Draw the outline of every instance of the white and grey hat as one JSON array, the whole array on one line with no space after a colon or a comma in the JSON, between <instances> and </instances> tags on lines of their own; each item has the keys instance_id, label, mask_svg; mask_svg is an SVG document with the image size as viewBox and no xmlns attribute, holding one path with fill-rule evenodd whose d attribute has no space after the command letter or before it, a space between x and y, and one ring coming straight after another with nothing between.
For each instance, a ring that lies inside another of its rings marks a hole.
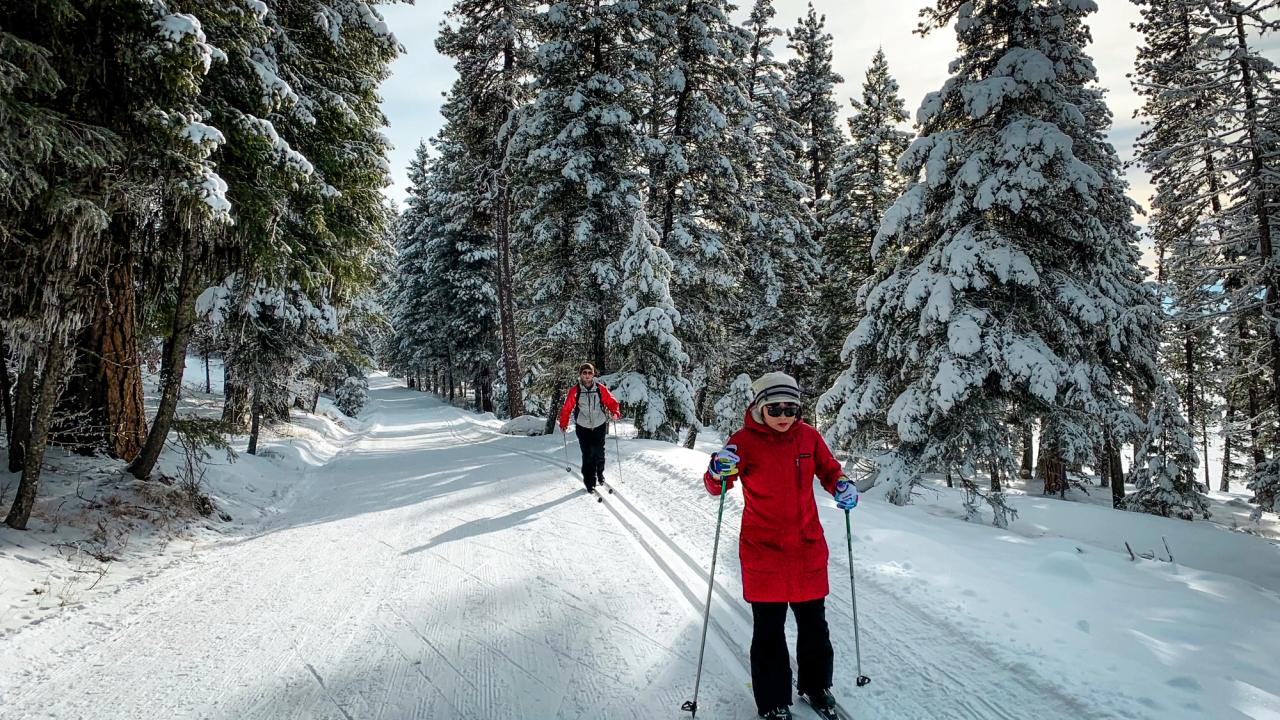
<instances>
[{"instance_id":1,"label":"white and grey hat","mask_svg":"<svg viewBox=\"0 0 1280 720\"><path fill-rule=\"evenodd\" d=\"M763 375L752 382L751 389L753 393L752 407L757 407L770 404L788 402L801 404L801 397L797 381L787 374L780 372L771 372Z\"/></svg>"}]
</instances>

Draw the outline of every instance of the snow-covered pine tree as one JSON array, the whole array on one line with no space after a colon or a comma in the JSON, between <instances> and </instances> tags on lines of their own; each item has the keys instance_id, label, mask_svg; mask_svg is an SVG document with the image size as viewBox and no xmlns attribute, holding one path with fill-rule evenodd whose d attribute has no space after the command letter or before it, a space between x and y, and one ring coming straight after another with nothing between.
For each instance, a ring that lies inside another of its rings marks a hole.
<instances>
[{"instance_id":1,"label":"snow-covered pine tree","mask_svg":"<svg viewBox=\"0 0 1280 720\"><path fill-rule=\"evenodd\" d=\"M750 375L743 373L737 376L730 384L728 389L716 402L714 406L715 416L715 427L724 438L728 438L731 434L743 426L743 421L746 411L754 396L751 387L752 379Z\"/></svg>"},{"instance_id":2,"label":"snow-covered pine tree","mask_svg":"<svg viewBox=\"0 0 1280 720\"><path fill-rule=\"evenodd\" d=\"M298 98L271 69L265 51L273 34L271 15L265 4L248 7L192 1L173 4L176 11L186 11L197 20L206 42L216 50L198 100L200 119L222 137L200 179L200 201L221 212L223 222L205 223L201 215L177 211L149 244L139 281L143 297L155 298L147 314L164 319L157 329L163 340L158 406L140 454L130 463L129 471L143 480L150 475L166 444L177 407L190 337L196 324L195 300L200 291L232 270L230 261L259 238L269 237L276 226L284 199L295 185L309 181L310 165L282 139L268 117L285 109Z\"/></svg>"},{"instance_id":3,"label":"snow-covered pine tree","mask_svg":"<svg viewBox=\"0 0 1280 720\"><path fill-rule=\"evenodd\" d=\"M1224 386L1235 372L1225 364L1220 339L1224 328L1221 312L1225 286L1221 220L1224 181L1218 137L1221 130L1219 117L1208 109L1222 106L1221 86L1212 82L1206 61L1217 52L1203 31L1212 22L1206 4L1189 0L1137 0L1143 19L1137 26L1146 41L1139 51L1133 87L1146 100L1140 112L1148 125L1138 140L1138 159L1147 168L1156 190L1149 229L1159 257L1157 274L1168 315L1161 365L1179 390L1193 435L1199 430L1203 446L1208 444L1208 425L1223 413L1218 399L1228 395Z\"/></svg>"},{"instance_id":4,"label":"snow-covered pine tree","mask_svg":"<svg viewBox=\"0 0 1280 720\"><path fill-rule=\"evenodd\" d=\"M441 329L443 317L436 309L443 289L443 278L433 276L431 262L431 230L427 226L432 220L431 197L431 160L427 143L420 142L408 167L409 184L404 208L396 222L396 277L386 302L391 309L393 331L386 354L389 370L416 379L435 376L447 362L445 350L449 339Z\"/></svg>"},{"instance_id":5,"label":"snow-covered pine tree","mask_svg":"<svg viewBox=\"0 0 1280 720\"><path fill-rule=\"evenodd\" d=\"M1082 19L1097 7L1090 1L942 0L924 11L923 32L955 23L961 54L942 89L927 96L917 117L923 131L900 162L907 174L923 173L887 212L872 249L879 254L896 242L897 263L878 272L867 285L865 315L845 344L849 367L829 393L826 406L839 410L828 432L835 443L846 447L873 444L883 422L895 428L898 446L878 459L891 502L906 504L925 471L956 471L967 482L980 471L1008 478L1017 472L1010 426L1023 426L1031 417L1041 417L1056 441L1056 454L1068 463L1088 461L1105 427L1120 425L1125 409L1120 364L1153 378L1157 310L1153 294L1141 284L1135 233L1116 154L1103 135L1108 119L1092 64L1082 48L1089 38ZM1001 491L984 495L998 526L1008 521Z\"/></svg>"},{"instance_id":6,"label":"snow-covered pine tree","mask_svg":"<svg viewBox=\"0 0 1280 720\"><path fill-rule=\"evenodd\" d=\"M482 157L471 156L468 145L451 136L457 125L446 126L435 143L438 158L433 165L432 215L430 221L417 230L427 244L429 282L435 285L433 311L437 314L441 334L422 339L427 342L444 340L449 353L447 366L453 381L449 387L451 400L454 386L466 381L481 389L481 395L488 392L483 386L490 369L496 366L500 349L499 327L500 317L495 264L501 261L488 226L487 210L475 204L475 178L483 172ZM514 389L508 386L507 392L520 391L518 385Z\"/></svg>"},{"instance_id":7,"label":"snow-covered pine tree","mask_svg":"<svg viewBox=\"0 0 1280 720\"><path fill-rule=\"evenodd\" d=\"M269 233L241 238L244 243L232 286L245 295L238 301L246 306L263 288L334 310L335 315L373 284L370 258L384 246L391 215L380 192L390 181L378 87L401 48L375 10L363 0L332 0L319 6L309 2L283 2L270 6L264 17L270 28L269 46L250 54L250 67L259 78L261 94L286 98L279 110L269 115L270 124L256 123L259 141L273 146L278 161L293 173L293 182L267 185L271 192L250 208L254 215L274 218ZM286 418L297 380L320 375L312 359L327 362L335 345L342 343L341 326L316 335L302 325L303 345L317 350L296 362L275 362L267 351L245 345L245 337L275 344L264 332L243 334L228 361L224 419L237 426L252 407L267 413L267 419ZM265 396L257 399L247 397L246 386ZM262 362L261 367L245 367L235 361Z\"/></svg>"},{"instance_id":8,"label":"snow-covered pine tree","mask_svg":"<svg viewBox=\"0 0 1280 720\"><path fill-rule=\"evenodd\" d=\"M788 32L788 46L795 54L787 63L787 85L791 92L790 105L791 116L803 130L805 145L805 159L809 173L808 183L814 189L814 202L823 203L829 190L832 169L845 139L839 127L839 107L834 94L835 86L843 82L843 77L833 70L832 35L825 30L825 15L819 16L810 2L805 17L798 20L797 26Z\"/></svg>"},{"instance_id":9,"label":"snow-covered pine tree","mask_svg":"<svg viewBox=\"0 0 1280 720\"><path fill-rule=\"evenodd\" d=\"M692 385L684 375L689 358L675 333L682 317L673 304L670 288L673 264L666 251L658 245L659 236L641 207L635 213L627 248L622 259L623 286L622 293L623 305L617 320L607 328L607 338L618 364L613 390L620 403L633 412L639 437L675 442L678 426L696 423Z\"/></svg>"},{"instance_id":10,"label":"snow-covered pine tree","mask_svg":"<svg viewBox=\"0 0 1280 720\"><path fill-rule=\"evenodd\" d=\"M535 101L523 111L513 148L512 166L519 178L520 234L516 239L524 360L542 371L533 391L549 397L575 376L577 364L590 359L603 373L613 368L606 352L605 329L618 316L619 266L634 210L645 192L641 172L643 132L638 120L642 111L648 67L641 49L639 6L633 3L568 0L551 4L539 15L538 47L531 60Z\"/></svg>"},{"instance_id":11,"label":"snow-covered pine tree","mask_svg":"<svg viewBox=\"0 0 1280 720\"><path fill-rule=\"evenodd\" d=\"M843 147L835 159L828 202L823 205L821 218L824 273L818 297L820 387L830 387L842 368L840 354L844 340L860 318L857 303L857 290L873 273L871 246L884 214L906 186L907 178L897 170L897 162L909 145L912 134L899 128L909 117L883 50L878 49L866 74L860 99L850 99L855 112L848 121L851 143Z\"/></svg>"},{"instance_id":12,"label":"snow-covered pine tree","mask_svg":"<svg viewBox=\"0 0 1280 720\"><path fill-rule=\"evenodd\" d=\"M1239 290L1231 300L1238 311L1257 313L1258 341L1264 345L1246 370L1266 378L1256 397L1258 405L1254 467L1247 484L1259 509L1277 511L1280 494L1280 430L1280 239L1280 79L1280 70L1260 49L1280 32L1280 2L1270 0L1242 3L1226 0L1210 2L1214 24L1210 31L1223 50L1215 59L1215 75L1225 83L1232 103L1222 109L1227 169L1237 180L1230 189L1234 203L1223 213L1230 251L1240 262Z\"/></svg>"},{"instance_id":13,"label":"snow-covered pine tree","mask_svg":"<svg viewBox=\"0 0 1280 720\"><path fill-rule=\"evenodd\" d=\"M745 26L751 38L743 72L744 90L751 108L740 131L750 140L744 190L750 211L743 233L745 273L742 302L752 310L740 314L746 330L745 369L754 374L780 369L805 381L811 381L817 346L811 295L821 271L815 219L811 206L813 189L806 182L806 170L801 161L806 148L800 134L804 129L788 116L789 95L781 64L774 58L772 44L783 32L771 25L775 13L772 0L756 0Z\"/></svg>"},{"instance_id":14,"label":"snow-covered pine tree","mask_svg":"<svg viewBox=\"0 0 1280 720\"><path fill-rule=\"evenodd\" d=\"M749 213L743 192L752 142L740 131L750 110L742 85L742 60L751 42L745 30L731 21L732 5L725 0L656 0L641 4L642 19L647 35L644 47L649 68L649 93L643 118L649 186L647 213L660 233L660 245L673 262L672 297L683 318L679 333L685 350L708 383L714 384L731 358L725 351L731 343L729 318L736 316L734 289L741 283L742 231ZM696 387L698 411L706 405L707 385Z\"/></svg>"},{"instance_id":15,"label":"snow-covered pine tree","mask_svg":"<svg viewBox=\"0 0 1280 720\"><path fill-rule=\"evenodd\" d=\"M1195 478L1198 461L1191 429L1183 416L1176 391L1170 382L1161 380L1152 399L1152 406L1145 424L1144 438L1136 448L1134 466L1131 475L1136 490L1125 498L1125 507L1135 511L1190 520L1210 517L1208 498L1200 491L1204 488Z\"/></svg>"},{"instance_id":16,"label":"snow-covered pine tree","mask_svg":"<svg viewBox=\"0 0 1280 720\"><path fill-rule=\"evenodd\" d=\"M453 141L462 144L478 165L480 185L469 189L477 212L474 216L480 230L490 234L496 255L491 289L496 292L499 319L502 372L507 398L505 412L513 417L524 414L522 380L515 322L515 263L512 251L513 206L508 148L514 131L514 114L526 102L524 87L529 66L528 56L536 4L528 0L456 0L448 16L458 24L442 26L435 48L443 55L454 59L459 78L450 91L451 103L443 109Z\"/></svg>"},{"instance_id":17,"label":"snow-covered pine tree","mask_svg":"<svg viewBox=\"0 0 1280 720\"><path fill-rule=\"evenodd\" d=\"M1257 49L1277 32L1279 2L1143 0L1141 29L1148 40L1139 57L1140 90L1149 96L1145 110L1152 124L1143 137L1144 162L1154 171L1157 188L1153 225L1158 243L1168 251L1167 273L1180 290L1175 294L1193 318L1199 305L1203 316L1214 318L1214 335L1180 322L1178 364L1172 367L1184 389L1184 401L1198 401L1197 416L1216 395L1223 399L1224 484L1247 473L1266 485L1273 476L1266 448L1273 447L1280 401L1280 351L1274 319L1280 311L1280 281L1273 238L1276 222L1275 199L1280 193L1273 167L1279 162L1276 67ZM1226 362L1220 375L1188 370L1214 363L1214 337ZM1194 394L1185 391L1193 379L1214 384ZM1252 471L1235 458L1247 451Z\"/></svg>"},{"instance_id":18,"label":"snow-covered pine tree","mask_svg":"<svg viewBox=\"0 0 1280 720\"><path fill-rule=\"evenodd\" d=\"M54 407L69 374L81 378L82 400L75 409L93 419L76 425L83 445L127 457L136 453L145 434L134 306L135 251L155 228L155 219L175 210L183 200L199 195L208 155L221 139L197 118L195 100L214 54L194 18L156 5L110 2L72 10L59 1L6 4L0 13L0 56L9 70L0 86L0 113L4 113L0 158L5 169L0 186L0 269L0 333L6 336L20 366L10 466L24 472L6 523L24 529L35 501L48 434L53 427ZM88 350L86 363L74 374L80 347Z\"/></svg>"}]
</instances>

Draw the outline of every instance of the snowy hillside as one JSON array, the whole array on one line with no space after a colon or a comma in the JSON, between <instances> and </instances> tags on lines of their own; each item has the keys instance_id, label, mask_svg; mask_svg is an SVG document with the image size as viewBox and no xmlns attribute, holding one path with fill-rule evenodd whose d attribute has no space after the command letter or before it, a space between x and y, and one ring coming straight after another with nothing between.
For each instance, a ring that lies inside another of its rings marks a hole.
<instances>
[{"instance_id":1,"label":"snowy hillside","mask_svg":"<svg viewBox=\"0 0 1280 720\"><path fill-rule=\"evenodd\" d=\"M566 456L559 437L500 436L500 421L460 410L375 375L368 409L346 427L324 417L296 415L294 428L268 442L268 453L211 471L210 490L235 521L173 536L156 554L136 553L111 565L97 588L81 591L66 607L32 604L30 590L73 571L51 543L60 537L45 517L31 533L0 529L0 595L6 652L0 655L0 705L6 718L676 718L692 692L717 506L698 480L706 453L627 437L609 444L607 478L617 491L598 504L581 490L572 443ZM851 516L866 687L855 688L853 629L843 513L819 501L831 549L829 615L836 650L836 697L855 718L1158 718L1191 719L1280 718L1280 547L1264 537L1027 495L1010 497L1022 517L1006 532L956 519L959 500L943 490L923 504L897 509L872 490ZM741 499L735 491L726 506L698 718L754 718L746 662L751 610L741 601L736 535ZM1154 550L1158 559L1129 559L1125 540L1139 553ZM1164 537L1178 562L1166 561Z\"/></svg>"}]
</instances>

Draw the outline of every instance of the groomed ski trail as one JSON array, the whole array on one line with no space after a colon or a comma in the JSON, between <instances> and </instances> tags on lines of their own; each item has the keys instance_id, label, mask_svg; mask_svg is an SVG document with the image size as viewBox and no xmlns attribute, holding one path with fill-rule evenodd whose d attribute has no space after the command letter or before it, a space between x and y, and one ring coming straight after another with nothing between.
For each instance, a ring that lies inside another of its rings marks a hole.
<instances>
[{"instance_id":1,"label":"groomed ski trail","mask_svg":"<svg viewBox=\"0 0 1280 720\"><path fill-rule=\"evenodd\" d=\"M579 719L675 717L691 690L701 616L680 603L614 518L589 496L553 455L529 451L469 427L470 414L375 377L364 430L348 440L346 448L293 490L291 507L258 533L199 553L156 578L106 598L91 609L68 612L7 638L8 665L21 671L0 674L0 716L18 718L121 720L151 717L298 720L553 718ZM712 670L704 676L701 718L751 718L755 709L739 678Z\"/></svg>"},{"instance_id":2,"label":"groomed ski trail","mask_svg":"<svg viewBox=\"0 0 1280 720\"><path fill-rule=\"evenodd\" d=\"M565 473L563 451L555 439L500 436L469 413L375 377L362 432L292 492L292 505L260 533L202 552L151 580L111 596L90 612L70 612L10 636L11 666L26 669L0 679L0 704L4 717L112 720L130 718L540 719L684 718L679 704L691 698L716 512L694 469L671 465L657 445L624 441L622 469L610 453L605 478L616 494L587 495L577 471ZM874 683L856 689L842 517L824 506L831 558L828 616L836 649L836 695L844 718L1071 719L1156 717L1132 697L1099 692L1074 693L1066 683L1031 672L1011 654L977 641L959 619L918 603L872 572L858 574L864 669ZM738 509L731 498L724 518L698 718L736 720L756 717L746 681L751 612L741 599L737 551ZM817 715L797 702L797 718Z\"/></svg>"}]
</instances>

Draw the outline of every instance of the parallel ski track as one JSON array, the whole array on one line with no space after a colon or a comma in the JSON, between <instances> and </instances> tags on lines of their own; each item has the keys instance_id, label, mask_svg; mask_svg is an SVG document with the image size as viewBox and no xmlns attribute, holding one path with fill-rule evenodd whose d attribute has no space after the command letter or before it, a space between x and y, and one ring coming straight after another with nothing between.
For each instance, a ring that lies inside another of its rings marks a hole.
<instances>
[{"instance_id":1,"label":"parallel ski track","mask_svg":"<svg viewBox=\"0 0 1280 720\"><path fill-rule=\"evenodd\" d=\"M708 581L708 573L619 492L605 479L611 500L604 503L620 526L628 533L672 582L696 613L701 614L704 609L704 598L683 576L691 572L700 578L703 588ZM717 583L714 589L724 607L734 613L734 629L726 628L713 613L711 623L722 642L728 647L741 644L733 638L750 638L753 620L745 607L724 588ZM558 462L541 453L521 448L513 448L495 438L485 442L506 451L560 467L564 467ZM750 678L750 667L745 652L729 653L740 667L744 677ZM855 720L853 715L837 702L836 710L839 720ZM682 567L673 567L673 563L662 556L674 554ZM581 473L569 470L570 475L581 480ZM806 705L807 710L817 716L816 711ZM606 496L596 493L601 500Z\"/></svg>"},{"instance_id":2,"label":"parallel ski track","mask_svg":"<svg viewBox=\"0 0 1280 720\"><path fill-rule=\"evenodd\" d=\"M973 657L998 662L1003 653L962 632L953 621L927 611L870 576L861 583L893 599L895 608L905 614L918 631L911 637L877 647L878 653L896 667L915 669L937 686L964 687L968 681L962 667L925 662L919 651L944 641L957 648L969 648ZM618 523L632 536L698 614L703 613L708 571L671 539L617 488L605 504ZM717 581L713 586L714 606L710 624L726 647L738 647L740 652L730 653L749 678L748 648L741 639L750 639L752 623L750 612L734 593ZM1029 697L1050 700L1061 709L1059 717L1133 717L1127 714L1097 715L1098 709L1064 693L1061 687L1017 664L1001 663L1006 673L1001 679L1001 686L1020 685ZM980 692L968 692L964 716L970 720L1024 720L1028 708L1015 703L1007 703ZM504 436L476 427L478 434L490 436L484 443L563 469L564 465L557 459L540 452L513 447L498 440ZM902 628L886 628L875 614L862 620L873 630L879 628L881 637L891 637ZM721 547L737 541L737 529L726 525L721 529ZM837 716L842 720L855 720L852 712L837 701ZM708 518L708 527L714 525L716 513L700 506L692 510ZM930 712L928 707L891 709L912 712ZM568 474L581 480L581 473L570 470ZM838 605L830 604L828 609L843 612Z\"/></svg>"}]
</instances>

